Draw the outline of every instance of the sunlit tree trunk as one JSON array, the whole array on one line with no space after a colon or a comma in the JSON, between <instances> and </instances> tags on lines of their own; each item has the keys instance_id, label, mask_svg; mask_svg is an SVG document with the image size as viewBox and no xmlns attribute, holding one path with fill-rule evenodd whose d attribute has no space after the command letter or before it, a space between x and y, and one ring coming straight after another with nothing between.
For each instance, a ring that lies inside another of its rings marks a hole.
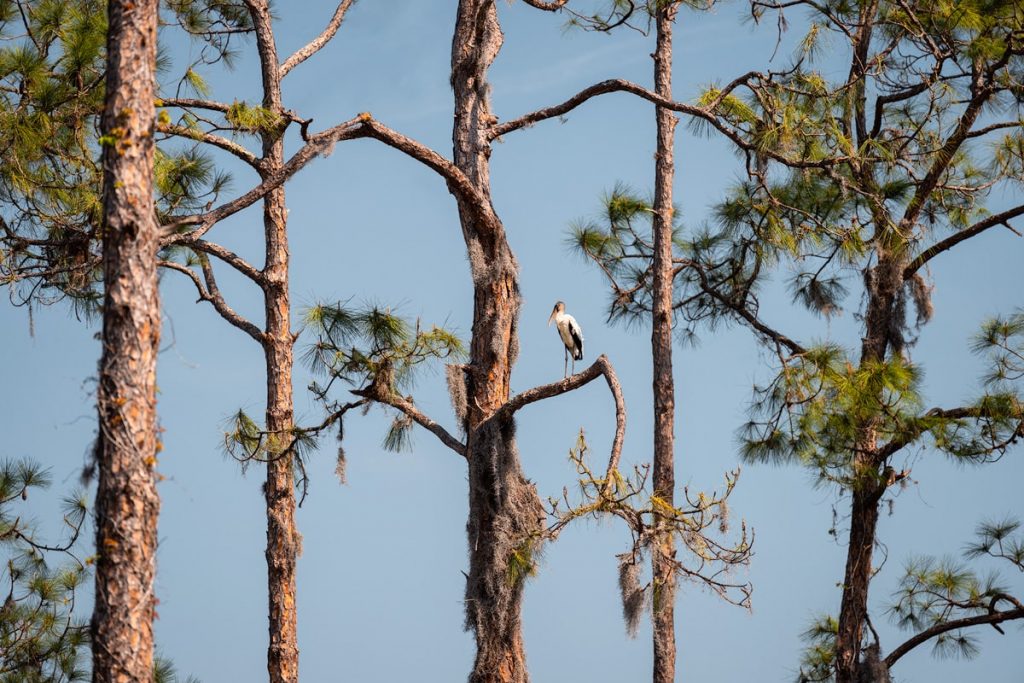
<instances>
[{"instance_id":1,"label":"sunlit tree trunk","mask_svg":"<svg viewBox=\"0 0 1024 683\"><path fill-rule=\"evenodd\" d=\"M652 308L652 333L654 440L652 484L655 495L670 505L674 504L674 387L672 361L673 290L673 221L674 135L677 118L670 110L658 107L656 111L657 137L655 169L653 231L654 237ZM653 630L653 682L658 683L674 683L676 648L674 624L675 584L675 539L673 533L663 533L657 537L657 550L652 553L652 570L655 586L652 614ZM668 3L656 11L656 49L654 55L654 81L657 94L672 100L672 31L678 6Z\"/></svg>"},{"instance_id":2,"label":"sunlit tree trunk","mask_svg":"<svg viewBox=\"0 0 1024 683\"><path fill-rule=\"evenodd\" d=\"M157 0L112 0L109 4L108 63L105 108L102 123L104 137L103 252L104 286L102 345L98 390L99 436L97 446L98 486L96 497L96 579L92 637L94 682L149 682L153 666L154 577L159 506L154 469L159 448L156 419L156 366L161 324L156 265L159 234L153 199L154 105L157 14Z\"/></svg>"},{"instance_id":3,"label":"sunlit tree trunk","mask_svg":"<svg viewBox=\"0 0 1024 683\"><path fill-rule=\"evenodd\" d=\"M298 681L299 653L297 640L296 567L299 544L295 520L295 500L294 455L290 447L294 416L292 380L294 341L290 325L289 275L289 248L287 236L287 214L284 188L280 187L265 195L263 212L266 256L263 287L265 307L265 322L263 343L266 365L266 429L270 436L269 460L264 488L267 519L267 541L266 556L268 575L269 625L268 671L270 683L294 683ZM283 112L279 63L269 9L265 0L249 0L261 63L264 108L279 115ZM261 174L265 178L279 170L285 163L282 135L279 129L262 132L263 164Z\"/></svg>"}]
</instances>

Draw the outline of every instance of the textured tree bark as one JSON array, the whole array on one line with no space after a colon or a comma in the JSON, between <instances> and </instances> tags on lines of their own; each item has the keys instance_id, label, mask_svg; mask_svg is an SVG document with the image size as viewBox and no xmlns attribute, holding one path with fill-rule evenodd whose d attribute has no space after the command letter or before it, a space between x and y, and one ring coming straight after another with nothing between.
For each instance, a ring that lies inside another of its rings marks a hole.
<instances>
[{"instance_id":1,"label":"textured tree bark","mask_svg":"<svg viewBox=\"0 0 1024 683\"><path fill-rule=\"evenodd\" d=\"M93 682L148 682L153 668L154 579L159 505L154 468L159 447L156 419L156 367L161 324L156 262L159 235L153 201L154 108L157 0L112 0L109 4L107 92L103 120L104 210L103 257L105 292L103 306L102 353L99 370L98 399L99 436L96 449L98 467L95 604L92 624Z\"/></svg>"},{"instance_id":2,"label":"textured tree bark","mask_svg":"<svg viewBox=\"0 0 1024 683\"><path fill-rule=\"evenodd\" d=\"M652 481L654 494L669 504L674 504L674 386L672 362L673 290L673 216L674 134L677 118L670 110L658 107L656 111L657 136L653 217L654 238L652 328L654 432ZM676 648L674 620L676 578L674 570L675 540L671 532L657 536L657 551L652 553L652 574L655 580L655 597L652 611L653 633L653 682L658 683L674 683ZM670 2L656 11L656 49L654 55L655 93L667 99L672 99L673 26L678 6Z\"/></svg>"},{"instance_id":3,"label":"textured tree bark","mask_svg":"<svg viewBox=\"0 0 1024 683\"><path fill-rule=\"evenodd\" d=\"M266 367L266 428L271 436L264 491L267 517L267 546L265 554L268 572L269 636L267 663L270 683L297 683L299 673L299 652L297 640L296 569L299 543L295 520L295 489L293 451L284 449L290 444L294 418L292 378L294 341L290 325L289 265L290 255L287 234L287 212L283 186L265 195L263 214L266 256L263 287L265 307L264 348ZM278 115L283 112L280 69L269 9L265 0L247 0L256 31L264 94L262 106ZM262 132L263 165L260 173L264 180L280 170L285 162L281 130Z\"/></svg>"},{"instance_id":4,"label":"textured tree bark","mask_svg":"<svg viewBox=\"0 0 1024 683\"><path fill-rule=\"evenodd\" d=\"M863 425L853 458L854 478L847 557L836 643L836 683L858 683L861 667L860 655L864 624L868 613L869 584L873 574L872 557L879 514L878 507L886 487L881 469L885 460L878 455L876 424ZM865 316L865 336L862 342L861 365L884 361L888 351L899 352L900 342L897 336L903 321L895 306L902 283L902 274L906 264L902 250L892 251L880 246L878 253L878 264L868 273L868 299ZM888 216L877 215L875 221L883 225L888 224Z\"/></svg>"},{"instance_id":5,"label":"textured tree bark","mask_svg":"<svg viewBox=\"0 0 1024 683\"><path fill-rule=\"evenodd\" d=\"M474 314L467 379L468 420L469 516L467 527L470 562L466 588L466 627L475 633L477 651L470 683L525 683L528 679L521 629L521 605L524 580L532 568L533 542L543 527L544 511L535 487L523 477L516 447L512 419L501 422L487 419L509 399L509 377L518 352L517 324L521 301L518 284L518 267L490 201L488 128L494 121L488 97L487 70L503 43L493 0L460 0L453 42L451 81L455 96L454 163L474 184L487 205L476 206L459 199L460 222L467 247L474 286Z\"/></svg>"},{"instance_id":6,"label":"textured tree bark","mask_svg":"<svg viewBox=\"0 0 1024 683\"><path fill-rule=\"evenodd\" d=\"M265 297L266 319L264 349L267 373L266 429L272 436L271 460L267 463L267 476L264 488L267 517L267 541L266 558L268 571L269 623L268 669L271 683L295 683L298 679L298 659L296 593L296 567L299 545L295 519L295 488L293 452L281 450L289 444L293 421L293 390L292 386L293 342L291 329L288 274L289 254L286 232L286 216L283 188L268 194L264 204L264 219L267 251ZM280 161L280 142L272 146L276 151L265 158Z\"/></svg>"},{"instance_id":7,"label":"textured tree bark","mask_svg":"<svg viewBox=\"0 0 1024 683\"><path fill-rule=\"evenodd\" d=\"M850 534L837 638L836 659L836 683L858 683L860 667L860 648L867 611L869 584L872 574L872 557L879 514L878 506L884 487L878 484L871 486L866 483L854 489L851 509Z\"/></svg>"}]
</instances>

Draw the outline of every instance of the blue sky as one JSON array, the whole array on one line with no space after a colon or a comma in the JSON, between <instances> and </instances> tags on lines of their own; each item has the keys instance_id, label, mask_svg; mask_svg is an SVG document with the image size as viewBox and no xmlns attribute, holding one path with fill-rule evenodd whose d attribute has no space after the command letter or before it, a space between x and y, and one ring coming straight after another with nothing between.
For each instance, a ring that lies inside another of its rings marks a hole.
<instances>
[{"instance_id":1,"label":"blue sky","mask_svg":"<svg viewBox=\"0 0 1024 683\"><path fill-rule=\"evenodd\" d=\"M333 477L335 444L329 436L311 462L312 492L297 517L305 548L298 565L301 672L307 681L452 681L464 678L472 661L472 637L461 629L467 499L465 465L431 435L417 430L413 453L387 454L380 445L389 418L376 409L346 420L347 487ZM261 415L264 394L262 350L196 300L190 284L172 273L164 275L165 340L159 371L161 425L166 429L162 471L157 636L162 651L203 681L258 680L265 676L266 616L262 472L243 474L219 449L227 417L239 408ZM588 360L605 352L622 378L629 413L624 463L649 461L651 437L649 333L605 325L606 294L599 274L565 249L569 223L597 212L600 194L619 180L645 192L653 178L653 111L628 95L610 95L589 103L566 118L509 135L492 155L493 196L522 269L521 355L512 378L515 392L558 378L563 353L556 332L544 324L555 300L564 300L586 334ZM287 186L295 310L320 299L373 301L469 335L472 311L470 280L453 200L437 176L373 140L339 144L329 158L317 160ZM845 551L829 535L836 492L818 488L799 467L745 466L730 507L756 531L755 556L746 577L756 586L751 613L722 603L696 586L682 585L677 610L680 680L789 681L798 667L801 632L815 614L837 610ZM452 103L447 71L455 2L363 2L354 7L334 42L285 80L284 101L319 130L363 111L449 156ZM649 627L628 640L620 618L615 554L626 550L629 535L614 522L585 522L573 526L545 551L540 572L526 587L523 627L533 680L643 681L651 665ZM36 311L32 337L25 310L0 306L3 335L0 457L33 457L53 469L53 492L29 501L39 520L57 515L56 495L74 486L93 434L92 381L99 352L95 325L82 324L61 305ZM889 558L873 586L875 623L888 650L904 639L883 617L885 599L908 556L957 554L979 520L1022 513L1019 490L1024 471L1019 448L994 465L966 469L928 451L910 457L914 479L879 525ZM627 30L608 36L565 31L560 18L516 3L500 3L506 43L492 71L494 112L503 120L555 102L600 79L619 77L650 84L652 39ZM967 352L968 339L985 317L1022 305L1019 268L1024 242L1004 230L968 242L933 262L935 314L913 355L924 368L927 403L948 406L976 394L979 363ZM744 329L703 333L701 344L676 350L677 480L693 490L720 488L723 473L739 464L734 432L743 421L752 383L765 379L767 359ZM597 457L605 457L613 429L613 405L602 382L521 411L518 430L523 468L544 497L575 481L566 454L582 426ZM676 32L675 97L691 100L705 85L763 65L775 49L775 28L742 22L744 3L724 3L711 13L683 13ZM686 226L697 226L741 169L728 146L678 127L676 192ZM904 659L893 673L903 682L979 680L1018 683L1024 659L1020 626L1009 626L1006 636L981 630L982 656L974 662L934 661L924 647ZM768 293L764 316L806 341L831 339L855 346L859 335L852 311L828 324L795 311L785 296ZM323 1L279 6L278 49L285 56L317 34L334 9ZM263 245L260 211L255 207L215 228L209 236L259 264ZM254 99L260 80L248 45L234 73L207 72L216 99ZM453 425L442 373L426 372L414 390L418 405L445 425ZM226 298L237 309L261 321L262 304L253 289L226 271L219 275ZM310 376L301 368L294 379L299 422L318 422L321 414L304 390ZM190 50L182 38L164 34L180 59ZM244 169L233 169L238 192L254 181ZM1024 580L1007 575L1020 595ZM995 196L995 206L1018 198Z\"/></svg>"}]
</instances>

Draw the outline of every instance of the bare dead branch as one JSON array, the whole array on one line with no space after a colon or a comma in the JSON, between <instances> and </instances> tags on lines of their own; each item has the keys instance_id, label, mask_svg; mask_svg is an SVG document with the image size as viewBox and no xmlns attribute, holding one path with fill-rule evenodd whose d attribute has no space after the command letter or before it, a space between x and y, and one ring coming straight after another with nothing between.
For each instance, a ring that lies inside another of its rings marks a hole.
<instances>
[{"instance_id":1,"label":"bare dead branch","mask_svg":"<svg viewBox=\"0 0 1024 683\"><path fill-rule=\"evenodd\" d=\"M591 99L600 95L618 92L630 93L661 107L704 121L720 132L739 148L769 158L792 168L827 168L851 161L851 156L834 156L826 159L812 160L790 158L773 150L760 149L743 137L742 132L729 126L715 113L715 109L732 90L746 82L761 75L756 72L750 72L731 82L706 106L697 106L674 101L663 97L634 83L620 79L606 80L586 88L562 103L534 111L515 119L493 125L488 136L492 140L506 134L548 119L564 115Z\"/></svg>"},{"instance_id":2,"label":"bare dead branch","mask_svg":"<svg viewBox=\"0 0 1024 683\"><path fill-rule=\"evenodd\" d=\"M580 388L600 376L604 376L615 402L616 412L616 430L608 465L605 489L610 485L611 473L618 468L624 437L626 421L626 411L620 383L612 365L606 356L602 354L586 369L562 380L530 389L511 398L494 413L490 419L501 421L509 420L520 409L532 403L557 396Z\"/></svg>"},{"instance_id":3,"label":"bare dead branch","mask_svg":"<svg viewBox=\"0 0 1024 683\"><path fill-rule=\"evenodd\" d=\"M185 240L181 244L192 248L197 251L213 256L230 266L243 275L261 286L266 285L266 278L262 272L234 253L221 245L201 239Z\"/></svg>"},{"instance_id":4,"label":"bare dead branch","mask_svg":"<svg viewBox=\"0 0 1024 683\"><path fill-rule=\"evenodd\" d=\"M162 246L186 243L205 234L219 221L250 206L287 181L318 155L329 155L335 144L342 141L363 138L374 138L420 162L440 175L447 183L450 191L478 211L480 219L488 224L496 224L497 220L491 211L489 201L482 197L469 178L450 161L430 148L389 128L376 120L368 113L363 113L354 118L309 137L308 142L280 168L266 175L261 184L239 197L207 212L179 217L163 225L165 234L190 225L198 226L192 231L164 236Z\"/></svg>"},{"instance_id":5,"label":"bare dead branch","mask_svg":"<svg viewBox=\"0 0 1024 683\"><path fill-rule=\"evenodd\" d=\"M279 72L282 79L294 68L312 56L325 46L334 36L338 31L348 9L354 4L354 0L342 0L336 9L334 14L325 29L312 41L295 52L281 64Z\"/></svg>"},{"instance_id":6,"label":"bare dead branch","mask_svg":"<svg viewBox=\"0 0 1024 683\"><path fill-rule=\"evenodd\" d=\"M200 237L207 232L219 221L250 206L278 187L282 185L319 154L329 154L331 148L342 134L359 125L360 119L356 118L309 137L309 141L280 168L268 174L260 184L241 196L206 212L179 217L163 225L165 235L161 246L183 243L188 240ZM199 226L193 230L179 234L167 234L191 225Z\"/></svg>"},{"instance_id":7,"label":"bare dead branch","mask_svg":"<svg viewBox=\"0 0 1024 683\"><path fill-rule=\"evenodd\" d=\"M203 268L207 283L205 287L196 272L186 266L175 262L163 260L159 261L158 265L163 268L179 272L187 276L194 283L199 295L199 301L208 301L223 319L247 334L260 344L264 342L264 334L257 326L236 312L227 304L216 285L208 259L204 258Z\"/></svg>"}]
</instances>

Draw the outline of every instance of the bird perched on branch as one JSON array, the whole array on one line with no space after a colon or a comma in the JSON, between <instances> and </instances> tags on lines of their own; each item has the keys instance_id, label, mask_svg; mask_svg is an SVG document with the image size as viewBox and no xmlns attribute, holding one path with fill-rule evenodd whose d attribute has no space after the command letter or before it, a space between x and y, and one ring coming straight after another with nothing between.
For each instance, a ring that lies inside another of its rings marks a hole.
<instances>
[{"instance_id":1,"label":"bird perched on branch","mask_svg":"<svg viewBox=\"0 0 1024 683\"><path fill-rule=\"evenodd\" d=\"M582 360L583 356L584 341L582 331L578 323L573 317L565 312L565 304L559 300L555 305L548 322L549 327L553 320L565 347L565 361L564 376L568 376L569 355L571 354L573 362L573 373L575 360Z\"/></svg>"}]
</instances>

